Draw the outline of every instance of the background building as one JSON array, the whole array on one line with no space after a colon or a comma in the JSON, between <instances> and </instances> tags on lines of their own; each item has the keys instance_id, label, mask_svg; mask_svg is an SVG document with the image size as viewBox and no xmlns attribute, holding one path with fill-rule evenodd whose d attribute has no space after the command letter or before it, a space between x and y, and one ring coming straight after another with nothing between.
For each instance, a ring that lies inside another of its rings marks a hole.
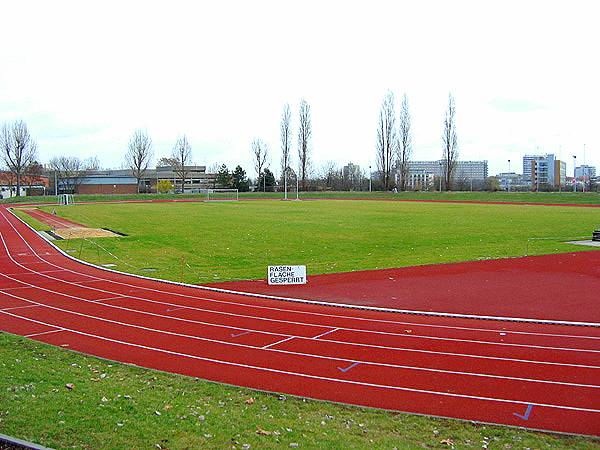
<instances>
[{"instance_id":1,"label":"background building","mask_svg":"<svg viewBox=\"0 0 600 450\"><path fill-rule=\"evenodd\" d=\"M473 185L478 189L483 187L485 180L488 176L488 161L456 161L456 163L452 177L453 187L462 190L470 189ZM437 161L411 161L408 163L409 169L409 184L414 183L411 187L414 189L416 185L423 186L431 186L435 178L443 177L444 163L441 159Z\"/></svg>"},{"instance_id":2,"label":"background building","mask_svg":"<svg viewBox=\"0 0 600 450\"><path fill-rule=\"evenodd\" d=\"M506 173L499 173L496 177L498 180L500 189L508 191L525 191L530 189L531 185L530 181L526 181L523 175L512 172L508 172Z\"/></svg>"},{"instance_id":3,"label":"background building","mask_svg":"<svg viewBox=\"0 0 600 450\"><path fill-rule=\"evenodd\" d=\"M591 166L587 165L580 165L582 166L577 166L575 169L575 178L579 180L579 179L583 180L584 178L587 180L591 178L595 178L596 176L596 167Z\"/></svg>"},{"instance_id":4,"label":"background building","mask_svg":"<svg viewBox=\"0 0 600 450\"><path fill-rule=\"evenodd\" d=\"M556 159L554 154L548 154L544 155L527 155L523 157L524 177L530 179L531 189L536 191L552 189L564 187L566 182L566 163L560 160ZM525 168L527 168L527 164L529 164L529 171L526 176Z\"/></svg>"},{"instance_id":5,"label":"background building","mask_svg":"<svg viewBox=\"0 0 600 450\"><path fill-rule=\"evenodd\" d=\"M138 192L138 184L137 179L133 177L130 169L89 171L72 177L58 179L58 193L95 194L133 194ZM206 173L206 166L185 166L185 185L181 187L180 175L174 166L159 166L154 169L148 169L139 183L139 193L155 193L157 182L163 180L169 181L177 192L192 193L198 193L201 189L218 188L216 181L216 174Z\"/></svg>"},{"instance_id":6,"label":"background building","mask_svg":"<svg viewBox=\"0 0 600 450\"><path fill-rule=\"evenodd\" d=\"M48 189L49 185L49 181L47 177L39 175L23 175L21 179L20 196L44 195ZM13 173L6 171L0 171L0 198L3 199L17 196L16 178Z\"/></svg>"}]
</instances>

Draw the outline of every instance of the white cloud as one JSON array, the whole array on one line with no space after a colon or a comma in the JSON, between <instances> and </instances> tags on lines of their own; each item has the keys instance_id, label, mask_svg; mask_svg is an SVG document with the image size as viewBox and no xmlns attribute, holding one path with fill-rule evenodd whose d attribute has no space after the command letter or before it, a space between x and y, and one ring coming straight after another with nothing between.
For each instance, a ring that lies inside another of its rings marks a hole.
<instances>
[{"instance_id":1,"label":"white cloud","mask_svg":"<svg viewBox=\"0 0 600 450\"><path fill-rule=\"evenodd\" d=\"M140 126L152 135L158 156L168 154L178 135L186 133L193 147L194 159L200 163L240 163L251 173L249 145L255 135L270 143L273 167L279 167L279 119L284 102L290 102L296 120L298 100L304 96L312 106L314 159L317 164L325 160L354 161L366 166L373 160L375 129L379 105L387 89L392 89L399 99L405 91L409 97L414 125L414 159L439 158L441 123L449 90L456 98L461 158L490 160L491 173L506 170L507 158L518 162L523 153L537 150L560 153L570 165L574 151L581 162L583 143L587 143L587 161L600 166L600 139L596 133L600 73L595 47L600 38L594 19L597 15L594 1L556 2L521 2L429 1L407 4L392 1L352 2L232 2L23 2L4 4L0 41L0 121L26 119L39 143L42 160L59 153L98 155L104 165L119 166L129 135Z\"/></svg>"}]
</instances>

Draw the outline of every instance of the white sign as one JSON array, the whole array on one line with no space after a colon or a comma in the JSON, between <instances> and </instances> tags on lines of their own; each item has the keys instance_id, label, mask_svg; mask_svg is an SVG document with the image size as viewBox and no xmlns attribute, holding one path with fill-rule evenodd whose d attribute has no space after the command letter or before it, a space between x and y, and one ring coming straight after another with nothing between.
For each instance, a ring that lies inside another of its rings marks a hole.
<instances>
[{"instance_id":1,"label":"white sign","mask_svg":"<svg viewBox=\"0 0 600 450\"><path fill-rule=\"evenodd\" d=\"M296 265L294 266L268 266L268 272L267 276L269 285L279 285L302 284L307 284L306 270L306 266L302 265Z\"/></svg>"}]
</instances>

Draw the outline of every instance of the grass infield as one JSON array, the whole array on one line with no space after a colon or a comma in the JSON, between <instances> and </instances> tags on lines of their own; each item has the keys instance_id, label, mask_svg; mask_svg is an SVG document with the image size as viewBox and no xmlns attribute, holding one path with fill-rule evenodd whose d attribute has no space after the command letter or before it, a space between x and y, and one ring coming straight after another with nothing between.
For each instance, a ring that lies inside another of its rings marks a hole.
<instances>
[{"instance_id":1,"label":"grass infield","mask_svg":"<svg viewBox=\"0 0 600 450\"><path fill-rule=\"evenodd\" d=\"M286 202L264 201L201 203L92 204L45 208L74 221L94 227L104 227L129 235L120 238L57 241L58 245L72 254L97 264L115 264L117 270L190 283L201 283L231 280L265 278L267 265L306 264L308 274L326 273L517 256L586 250L563 241L584 237L591 238L592 231L600 225L600 209L586 208L398 202L357 202L323 200L316 202Z\"/></svg>"},{"instance_id":2,"label":"grass infield","mask_svg":"<svg viewBox=\"0 0 600 450\"><path fill-rule=\"evenodd\" d=\"M593 204L600 205L600 193L596 192L509 192L502 191L494 192L464 192L460 191L442 192L401 192L396 194L389 192L374 191L374 192L355 191L347 192L326 191L324 192L299 192L299 198L350 198L410 200L443 200L464 201L497 202L553 203L560 204ZM126 194L104 195L82 195L76 194L74 198L75 202L100 202L104 201L129 200L205 199L206 195L194 194ZM10 204L27 203L46 203L57 204L59 199L55 196L41 196L37 197L16 197L0 200L0 203ZM239 193L240 199L273 198L283 199L283 192L248 192L246 193ZM289 192L289 198L295 198L295 192Z\"/></svg>"}]
</instances>

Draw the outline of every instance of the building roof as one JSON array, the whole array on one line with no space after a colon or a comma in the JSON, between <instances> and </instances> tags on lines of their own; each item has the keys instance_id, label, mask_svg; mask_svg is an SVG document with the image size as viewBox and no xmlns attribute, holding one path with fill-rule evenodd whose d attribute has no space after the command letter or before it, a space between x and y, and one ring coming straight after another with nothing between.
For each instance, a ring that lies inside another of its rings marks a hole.
<instances>
[{"instance_id":1,"label":"building roof","mask_svg":"<svg viewBox=\"0 0 600 450\"><path fill-rule=\"evenodd\" d=\"M49 182L48 177L36 175L23 175L21 178L21 186L42 186L49 187ZM5 171L0 171L0 185L7 186L16 186L16 177L13 173Z\"/></svg>"}]
</instances>

